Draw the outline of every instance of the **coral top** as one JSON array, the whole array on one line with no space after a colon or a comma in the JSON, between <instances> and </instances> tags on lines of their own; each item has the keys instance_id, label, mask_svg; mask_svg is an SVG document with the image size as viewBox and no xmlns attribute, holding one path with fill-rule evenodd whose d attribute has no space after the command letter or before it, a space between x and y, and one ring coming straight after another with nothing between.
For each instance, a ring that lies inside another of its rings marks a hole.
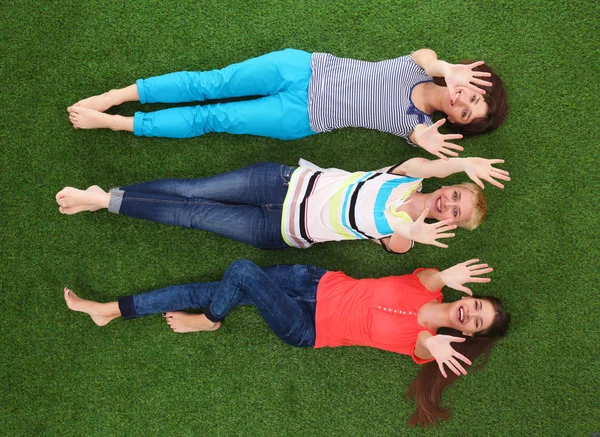
<instances>
[{"instance_id":1,"label":"coral top","mask_svg":"<svg viewBox=\"0 0 600 437\"><path fill-rule=\"evenodd\" d=\"M443 296L440 289L433 291L427 290L415 275L424 269L416 269L412 274L374 279L354 279L341 272L328 272L321 278L317 292L316 319L316 335L315 348L359 345L372 347L402 354L410 355L418 365L433 360L424 360L417 357L414 352L419 333L423 331L434 332L418 324L418 312L421 306L433 300L442 301Z\"/></svg>"}]
</instances>

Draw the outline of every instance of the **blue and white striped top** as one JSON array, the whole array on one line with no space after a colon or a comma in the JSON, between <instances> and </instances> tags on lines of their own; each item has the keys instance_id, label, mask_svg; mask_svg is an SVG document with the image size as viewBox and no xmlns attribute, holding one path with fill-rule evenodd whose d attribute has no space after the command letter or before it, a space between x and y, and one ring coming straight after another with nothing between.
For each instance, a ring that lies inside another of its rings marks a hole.
<instances>
[{"instance_id":1,"label":"blue and white striped top","mask_svg":"<svg viewBox=\"0 0 600 437\"><path fill-rule=\"evenodd\" d=\"M324 53L313 53L311 59L312 74L309 85L308 94L310 128L316 132L327 132L337 128L352 127L360 127L388 132L408 139L409 133L419 124L432 125L431 115L418 110L413 104L410 97L413 88L416 84L433 80L414 61L410 55L378 62L371 62L337 57Z\"/></svg>"}]
</instances>

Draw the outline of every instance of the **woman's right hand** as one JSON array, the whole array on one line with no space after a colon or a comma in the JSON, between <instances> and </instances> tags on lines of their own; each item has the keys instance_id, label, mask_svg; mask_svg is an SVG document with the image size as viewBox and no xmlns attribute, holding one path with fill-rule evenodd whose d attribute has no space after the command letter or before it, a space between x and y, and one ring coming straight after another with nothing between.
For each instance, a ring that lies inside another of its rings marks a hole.
<instances>
[{"instance_id":1,"label":"woman's right hand","mask_svg":"<svg viewBox=\"0 0 600 437\"><path fill-rule=\"evenodd\" d=\"M462 151L464 150L462 146L448 142L450 140L454 140L463 138L462 134L442 134L438 132L438 128L444 124L447 119L441 119L431 126L420 125L420 129L415 128L414 135L414 142L421 147L430 153L442 159L448 160L448 156L457 157L458 153L452 150Z\"/></svg>"},{"instance_id":2,"label":"woman's right hand","mask_svg":"<svg viewBox=\"0 0 600 437\"><path fill-rule=\"evenodd\" d=\"M446 232L455 229L458 225L452 224L453 220L451 219L445 220L430 224L426 223L425 220L429 212L429 208L426 208L416 221L412 225L410 231L410 238L415 241L424 244L434 245L438 247L447 248L446 244L441 243L435 240L442 238L450 238L456 235L453 233L448 233Z\"/></svg>"},{"instance_id":3,"label":"woman's right hand","mask_svg":"<svg viewBox=\"0 0 600 437\"><path fill-rule=\"evenodd\" d=\"M459 359L468 365L472 364L468 358L454 350L450 344L453 342L464 342L466 338L444 335L434 335L425 340L425 345L438 364L439 369L444 378L448 378L444 366L445 365L459 377L461 373L466 376L467 372L458 361Z\"/></svg>"}]
</instances>

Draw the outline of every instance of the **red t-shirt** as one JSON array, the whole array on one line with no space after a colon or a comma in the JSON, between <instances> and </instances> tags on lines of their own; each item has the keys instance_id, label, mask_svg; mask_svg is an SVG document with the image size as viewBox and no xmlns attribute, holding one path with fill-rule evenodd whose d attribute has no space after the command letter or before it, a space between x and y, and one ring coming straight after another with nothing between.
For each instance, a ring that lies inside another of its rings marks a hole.
<instances>
[{"instance_id":1,"label":"red t-shirt","mask_svg":"<svg viewBox=\"0 0 600 437\"><path fill-rule=\"evenodd\" d=\"M429 361L417 357L414 352L419 333L425 330L435 335L434 332L420 325L417 320L420 307L433 300L442 301L443 296L440 289L433 291L427 290L415 275L424 269L420 268L407 275L386 277L379 279L354 279L341 272L328 272L321 278L317 291L316 320L316 335L315 348L358 345L372 347L402 354L410 355L418 365Z\"/></svg>"}]
</instances>

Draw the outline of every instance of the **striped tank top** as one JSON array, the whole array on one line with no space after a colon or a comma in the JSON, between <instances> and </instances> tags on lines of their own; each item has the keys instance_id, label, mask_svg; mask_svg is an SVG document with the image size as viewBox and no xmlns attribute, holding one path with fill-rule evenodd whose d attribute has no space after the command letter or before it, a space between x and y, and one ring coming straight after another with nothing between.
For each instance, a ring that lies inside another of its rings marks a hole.
<instances>
[{"instance_id":1,"label":"striped tank top","mask_svg":"<svg viewBox=\"0 0 600 437\"><path fill-rule=\"evenodd\" d=\"M324 53L313 53L311 59L312 74L308 91L310 128L316 132L327 132L337 128L352 127L360 127L388 132L408 139L409 133L419 124L432 125L431 115L421 111L414 106L411 99L412 89L419 83L432 81L431 77L408 56L377 62L370 62L337 57Z\"/></svg>"},{"instance_id":2,"label":"striped tank top","mask_svg":"<svg viewBox=\"0 0 600 437\"><path fill-rule=\"evenodd\" d=\"M422 179L377 172L358 172L352 173L337 169L316 170L300 166L293 173L284 203L282 217L282 235L287 244L293 247L304 248L310 247L313 243L357 239L379 239L392 235L395 222L413 222L408 213L395 211L397 207L410 200L414 192L420 190Z\"/></svg>"}]
</instances>

